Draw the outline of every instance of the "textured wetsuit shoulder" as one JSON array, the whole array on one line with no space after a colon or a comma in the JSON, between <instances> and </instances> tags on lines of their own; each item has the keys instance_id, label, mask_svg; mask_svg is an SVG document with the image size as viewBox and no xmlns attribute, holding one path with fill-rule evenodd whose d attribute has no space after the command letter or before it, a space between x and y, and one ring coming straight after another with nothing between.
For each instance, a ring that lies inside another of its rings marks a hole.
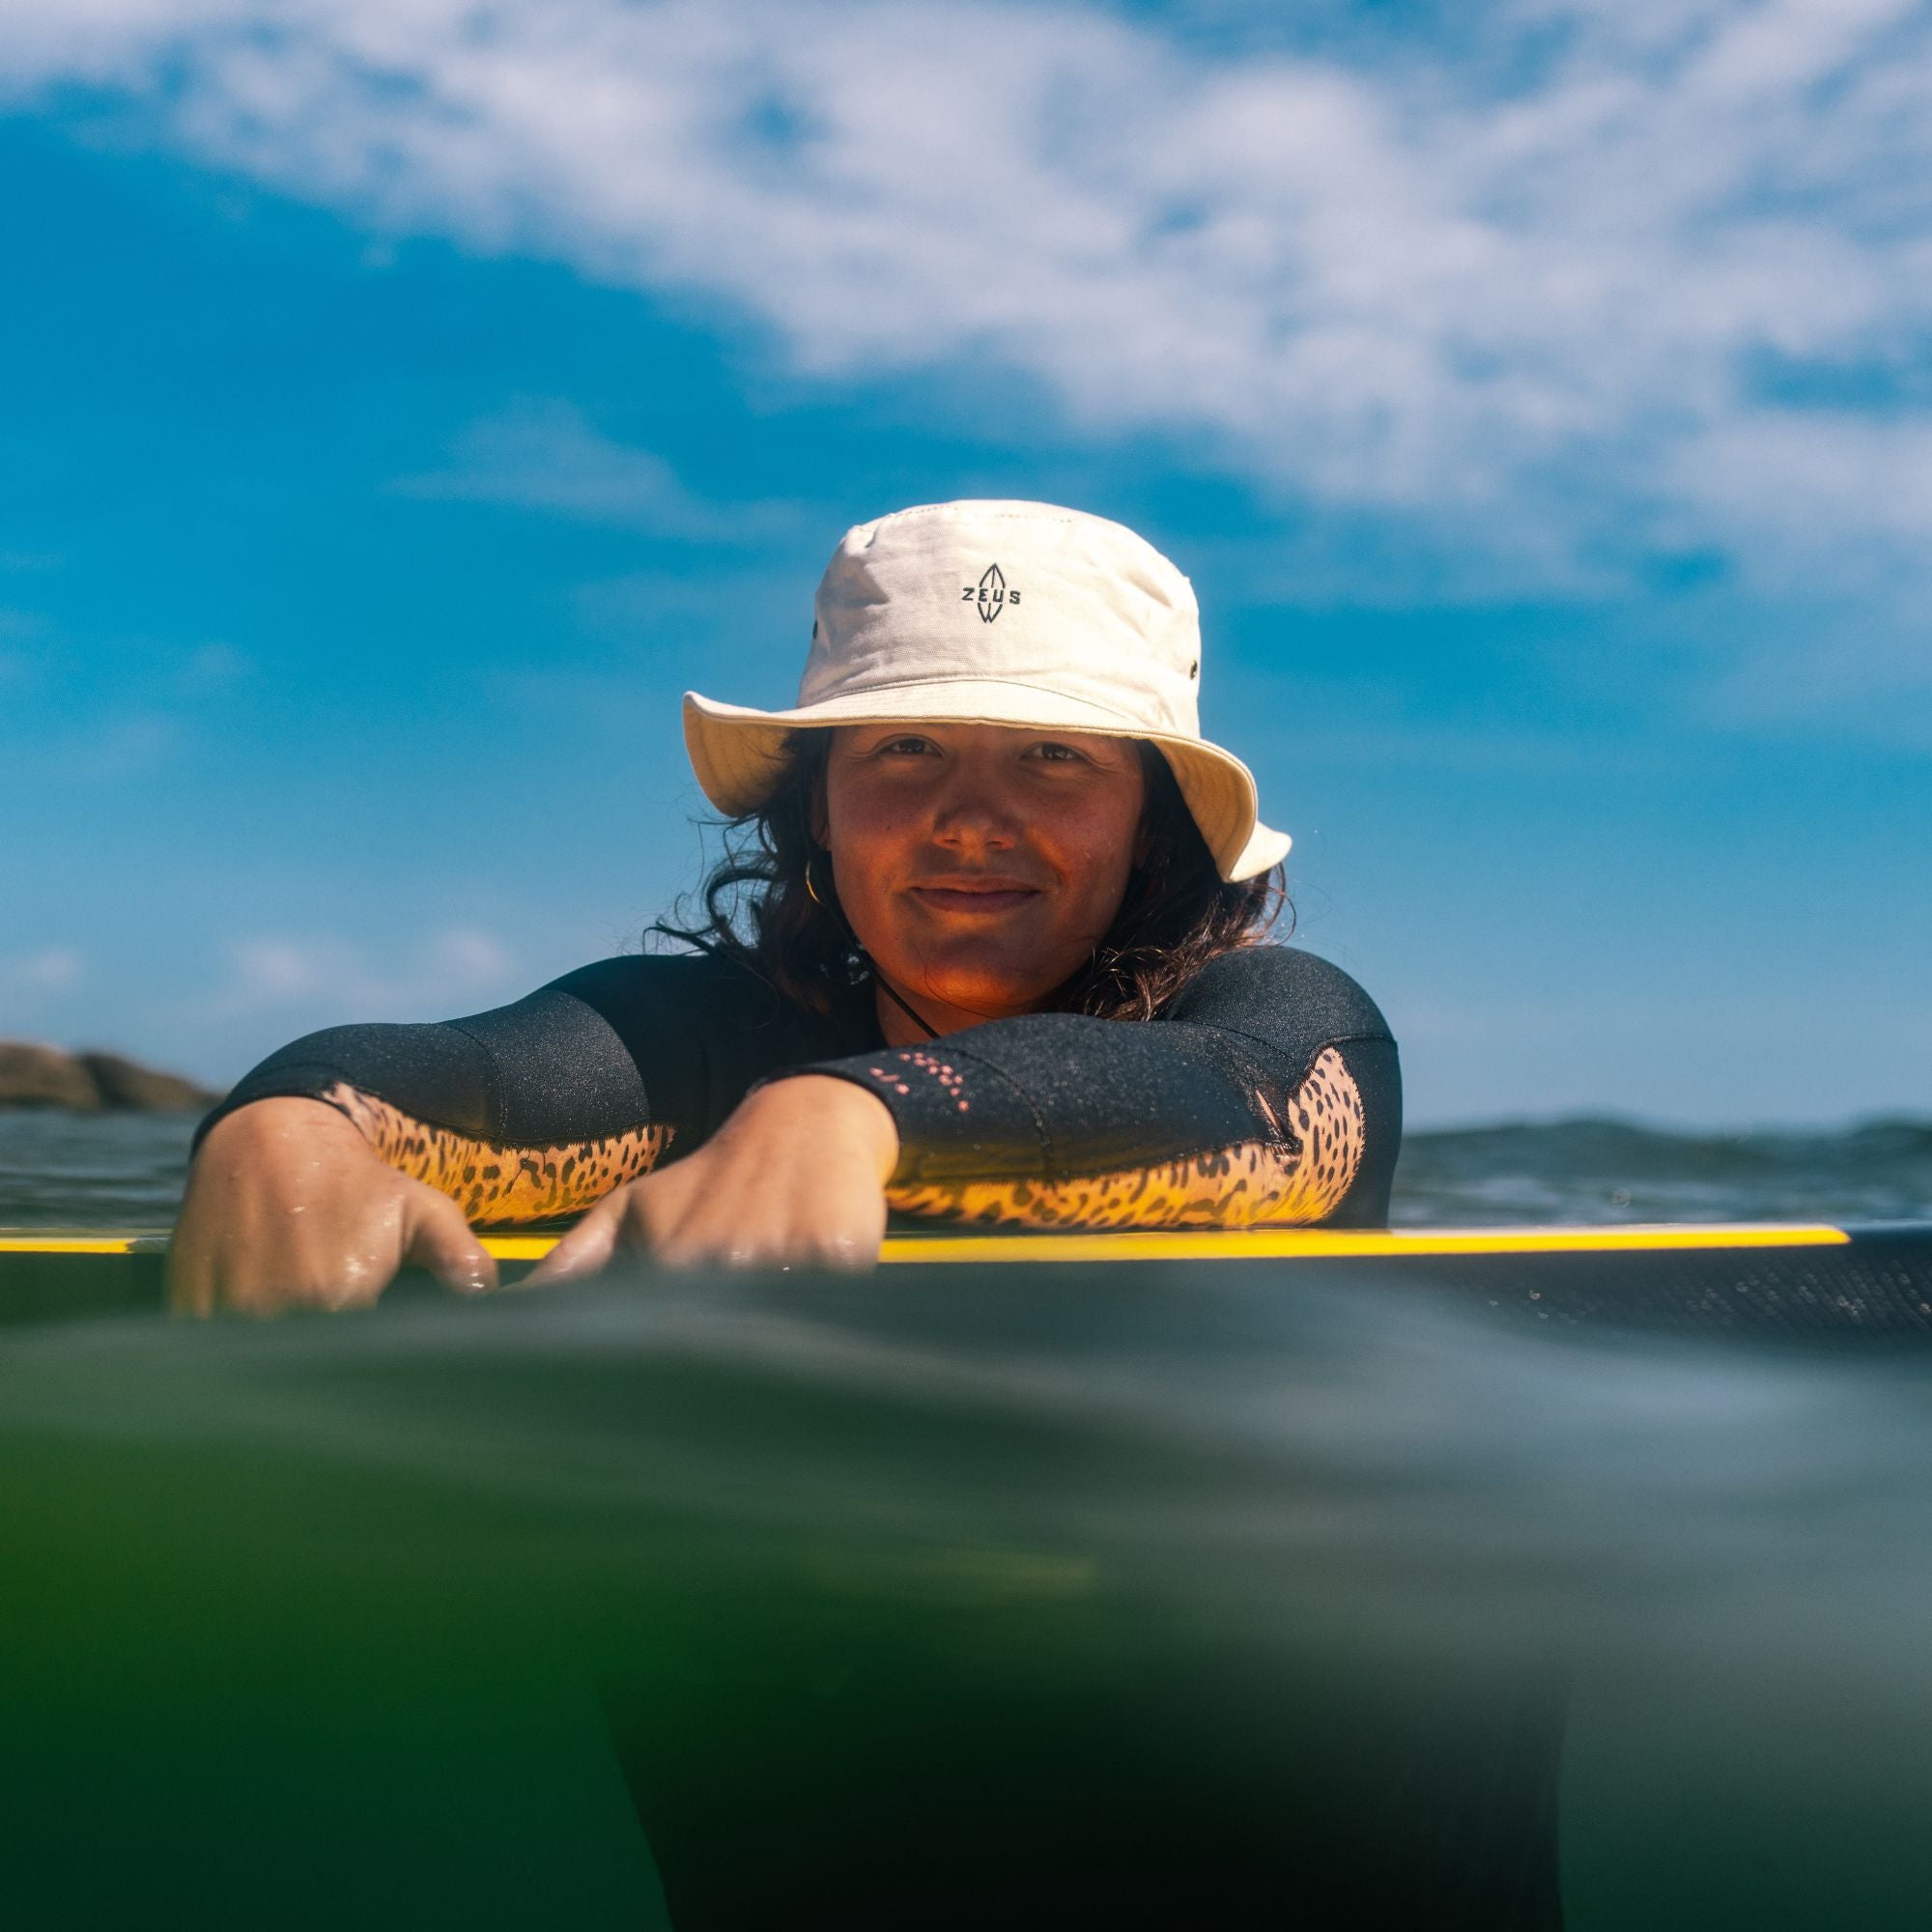
<instances>
[{"instance_id":1,"label":"textured wetsuit shoulder","mask_svg":"<svg viewBox=\"0 0 1932 1932\"><path fill-rule=\"evenodd\" d=\"M792 1061L865 1044L865 1037L804 1012L729 957L705 954L645 954L613 957L580 968L508 1006L430 1025L363 1024L331 1028L300 1037L269 1056L239 1082L200 1129L252 1100L280 1095L323 1096L341 1084L380 1097L433 1126L498 1145L552 1145L601 1138L654 1123L675 1125L688 1145L708 1135L755 1081Z\"/></svg>"},{"instance_id":2,"label":"textured wetsuit shoulder","mask_svg":"<svg viewBox=\"0 0 1932 1932\"><path fill-rule=\"evenodd\" d=\"M1393 1041L1389 1026L1374 1001L1344 969L1309 952L1285 946L1260 945L1237 948L1209 961L1176 997L1160 1016L1163 1021L1221 1026L1237 1032L1250 1031L1284 1049L1311 1055L1321 1047L1350 1039Z\"/></svg>"},{"instance_id":3,"label":"textured wetsuit shoulder","mask_svg":"<svg viewBox=\"0 0 1932 1932\"><path fill-rule=\"evenodd\" d=\"M1395 1044L1375 1004L1337 967L1293 949L1255 946L1214 959L1156 1021L1141 1024L1049 1012L992 1022L916 1047L876 1051L809 1067L866 1084L894 1112L903 1149L894 1200L911 1210L998 1225L1217 1226L1315 1219L1367 1225L1384 1220L1401 1130L1401 1087Z\"/></svg>"}]
</instances>

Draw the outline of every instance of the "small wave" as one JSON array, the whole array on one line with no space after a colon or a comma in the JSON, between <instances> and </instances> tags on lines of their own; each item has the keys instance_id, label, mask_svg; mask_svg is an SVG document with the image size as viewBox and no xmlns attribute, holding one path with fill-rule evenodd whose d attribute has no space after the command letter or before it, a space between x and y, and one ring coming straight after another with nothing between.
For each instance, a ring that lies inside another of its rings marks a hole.
<instances>
[{"instance_id":1,"label":"small wave","mask_svg":"<svg viewBox=\"0 0 1932 1932\"><path fill-rule=\"evenodd\" d=\"M1867 1222L1932 1218L1932 1119L1877 1118L1841 1130L1763 1130L1695 1133L1655 1128L1625 1121L1590 1118L1410 1133L1398 1171L1394 1218L1405 1225L1819 1220Z\"/></svg>"}]
</instances>

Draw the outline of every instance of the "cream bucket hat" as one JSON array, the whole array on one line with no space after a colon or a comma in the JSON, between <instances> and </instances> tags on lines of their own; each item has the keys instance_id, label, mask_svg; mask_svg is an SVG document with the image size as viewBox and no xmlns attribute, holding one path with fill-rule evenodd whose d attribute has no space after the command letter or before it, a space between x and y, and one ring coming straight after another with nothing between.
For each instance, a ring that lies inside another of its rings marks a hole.
<instances>
[{"instance_id":1,"label":"cream bucket hat","mask_svg":"<svg viewBox=\"0 0 1932 1932\"><path fill-rule=\"evenodd\" d=\"M691 692L683 698L686 744L700 785L718 810L734 817L764 804L783 777L787 736L802 727L926 721L1065 729L1150 740L1164 756L1224 880L1262 873L1287 855L1291 838L1259 823L1254 778L1239 758L1202 738L1198 716L1200 639L1197 600L1187 580L1170 561L1124 526L1085 513L1024 501L970 500L908 509L851 528L836 550L817 591L811 642L796 707L775 712L725 704Z\"/></svg>"}]
</instances>

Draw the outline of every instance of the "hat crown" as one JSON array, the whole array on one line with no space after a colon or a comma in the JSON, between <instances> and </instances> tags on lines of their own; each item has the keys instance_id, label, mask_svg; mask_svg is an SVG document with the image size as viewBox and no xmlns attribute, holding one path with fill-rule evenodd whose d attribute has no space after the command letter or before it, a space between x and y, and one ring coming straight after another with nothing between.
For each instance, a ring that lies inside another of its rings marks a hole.
<instances>
[{"instance_id":1,"label":"hat crown","mask_svg":"<svg viewBox=\"0 0 1932 1932\"><path fill-rule=\"evenodd\" d=\"M816 592L812 640L799 693L801 708L914 683L1002 683L1046 691L1110 714L1123 727L1173 736L1199 738L1200 617L1193 589L1177 566L1133 532L1105 519L1053 505L1010 500L967 500L904 510L851 528L838 545Z\"/></svg>"}]
</instances>

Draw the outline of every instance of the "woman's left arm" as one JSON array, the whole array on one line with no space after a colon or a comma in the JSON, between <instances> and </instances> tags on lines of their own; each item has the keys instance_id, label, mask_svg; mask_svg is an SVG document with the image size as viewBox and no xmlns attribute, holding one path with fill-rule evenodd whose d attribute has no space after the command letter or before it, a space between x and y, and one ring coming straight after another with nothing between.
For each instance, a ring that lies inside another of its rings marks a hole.
<instances>
[{"instance_id":1,"label":"woman's left arm","mask_svg":"<svg viewBox=\"0 0 1932 1932\"><path fill-rule=\"evenodd\" d=\"M1139 1024L1049 1013L994 1022L914 1048L889 1049L806 1069L857 1083L884 1102L896 1126L900 1151L887 1189L890 1205L900 1211L989 1225L1105 1228L1240 1227L1266 1223L1384 1226L1401 1133L1401 1083L1395 1041L1376 1006L1340 969L1300 951L1255 946L1214 959L1158 1021Z\"/></svg>"}]
</instances>

